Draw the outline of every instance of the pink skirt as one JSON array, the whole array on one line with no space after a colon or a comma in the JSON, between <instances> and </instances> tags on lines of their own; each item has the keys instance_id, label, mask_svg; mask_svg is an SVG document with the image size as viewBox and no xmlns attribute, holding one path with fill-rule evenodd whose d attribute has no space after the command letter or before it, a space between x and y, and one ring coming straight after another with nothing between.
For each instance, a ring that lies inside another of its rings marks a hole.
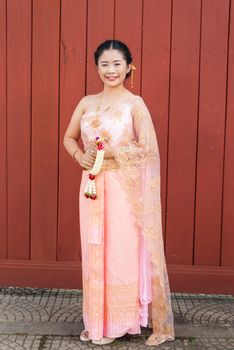
<instances>
[{"instance_id":1,"label":"pink skirt","mask_svg":"<svg viewBox=\"0 0 234 350\"><path fill-rule=\"evenodd\" d=\"M139 227L136 225L134 215L131 211L131 205L126 198L126 194L122 186L120 170L101 171L96 177L97 199L93 200L84 197L84 189L88 179L88 171L83 170L80 191L80 225L82 256L83 305L83 318L85 329L89 331L90 338L97 340L104 336L109 337L120 337L127 333L132 334L141 334L140 326L146 326L148 321L148 305L151 301L150 270L150 264Z\"/></svg>"}]
</instances>

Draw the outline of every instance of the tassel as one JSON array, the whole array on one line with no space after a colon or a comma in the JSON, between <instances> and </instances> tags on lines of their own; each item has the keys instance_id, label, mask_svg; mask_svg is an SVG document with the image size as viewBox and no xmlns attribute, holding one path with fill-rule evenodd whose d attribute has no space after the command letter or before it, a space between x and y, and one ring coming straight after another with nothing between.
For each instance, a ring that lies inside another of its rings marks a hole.
<instances>
[{"instance_id":1,"label":"tassel","mask_svg":"<svg viewBox=\"0 0 234 350\"><path fill-rule=\"evenodd\" d=\"M136 68L132 63L131 68L131 88L133 88L134 73L134 70L136 70Z\"/></svg>"}]
</instances>

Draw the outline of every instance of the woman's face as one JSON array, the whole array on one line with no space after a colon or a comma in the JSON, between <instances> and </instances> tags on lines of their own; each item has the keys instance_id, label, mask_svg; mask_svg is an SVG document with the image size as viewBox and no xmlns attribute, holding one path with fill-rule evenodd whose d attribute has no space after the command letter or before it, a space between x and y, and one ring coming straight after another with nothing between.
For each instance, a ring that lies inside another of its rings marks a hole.
<instances>
[{"instance_id":1,"label":"woman's face","mask_svg":"<svg viewBox=\"0 0 234 350\"><path fill-rule=\"evenodd\" d=\"M98 66L98 72L101 79L106 86L113 87L117 86L121 84L122 84L125 79L126 75L130 70L131 69L131 65L127 65L126 61L123 57L121 53L121 52L116 49L111 49L109 50L105 50L101 56L99 57Z\"/></svg>"}]
</instances>

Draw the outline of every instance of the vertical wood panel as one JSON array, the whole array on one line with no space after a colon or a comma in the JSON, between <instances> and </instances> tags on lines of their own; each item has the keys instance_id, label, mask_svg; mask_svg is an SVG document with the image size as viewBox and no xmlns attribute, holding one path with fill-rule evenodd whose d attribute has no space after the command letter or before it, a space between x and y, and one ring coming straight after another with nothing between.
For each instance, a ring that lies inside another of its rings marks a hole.
<instances>
[{"instance_id":1,"label":"vertical wood panel","mask_svg":"<svg viewBox=\"0 0 234 350\"><path fill-rule=\"evenodd\" d=\"M167 160L167 143L168 131L167 127L168 121L168 102L169 80L170 58L170 43L171 21L171 0L152 0L144 2L143 12L144 16L143 21L142 61L142 95L149 109L154 123L159 149L160 156L161 178L162 217L162 225L164 240L165 245L165 226L166 216L165 212L166 200L166 182Z\"/></svg>"},{"instance_id":2,"label":"vertical wood panel","mask_svg":"<svg viewBox=\"0 0 234 350\"><path fill-rule=\"evenodd\" d=\"M132 54L133 59L133 63L136 65L137 69L134 73L134 89L131 88L130 83L130 78L125 82L125 86L131 91L135 94L140 95L141 91L141 72L142 74L141 66L142 54L141 50L142 44L142 0L116 0L115 19L115 38L124 42L129 48Z\"/></svg>"},{"instance_id":3,"label":"vertical wood panel","mask_svg":"<svg viewBox=\"0 0 234 350\"><path fill-rule=\"evenodd\" d=\"M203 0L202 17L201 50L201 62L200 79L199 132L197 162L196 214L195 241L194 263L198 265L220 265L220 260L221 216L222 194L223 168L224 136L225 115L226 81L227 49L228 29L229 1L225 0L221 2L218 0Z\"/></svg>"},{"instance_id":4,"label":"vertical wood panel","mask_svg":"<svg viewBox=\"0 0 234 350\"><path fill-rule=\"evenodd\" d=\"M0 0L0 78L0 142L0 206L1 210L0 221L0 259L6 259L7 257L7 201L6 203L7 197L7 174L6 170L7 164L6 150L7 144L6 133L7 125L6 102L6 83L7 79L6 72L6 0Z\"/></svg>"},{"instance_id":5,"label":"vertical wood panel","mask_svg":"<svg viewBox=\"0 0 234 350\"><path fill-rule=\"evenodd\" d=\"M31 199L32 203L31 232L31 259L48 260L56 260L57 234L57 201L58 179L58 96L59 74L59 35L60 13L60 0L44 1L34 0L33 5L33 49L32 94L32 184Z\"/></svg>"},{"instance_id":6,"label":"vertical wood panel","mask_svg":"<svg viewBox=\"0 0 234 350\"><path fill-rule=\"evenodd\" d=\"M234 175L234 119L234 63L234 2L232 1L231 11L230 16L230 24L229 47L228 65L227 88L227 118L226 122L225 145L224 171L224 175L223 212L222 241L222 256L221 265L226 266L234 266L234 255L233 251L234 245L234 182Z\"/></svg>"},{"instance_id":7,"label":"vertical wood panel","mask_svg":"<svg viewBox=\"0 0 234 350\"><path fill-rule=\"evenodd\" d=\"M98 45L102 42L109 39L113 39L113 35L114 27L113 29L114 17L114 0L88 0L88 15L87 38L87 73L86 90L86 94L97 93L101 91L103 85L98 75L94 60L94 53Z\"/></svg>"},{"instance_id":8,"label":"vertical wood panel","mask_svg":"<svg viewBox=\"0 0 234 350\"><path fill-rule=\"evenodd\" d=\"M183 264L192 264L193 258L193 239L194 217L195 176L196 160L197 118L199 63L200 7L202 2L195 0L179 0L173 2L173 11L171 55L171 73L169 125L168 156L168 165L167 214L166 230L167 244L167 254L169 263Z\"/></svg>"},{"instance_id":9,"label":"vertical wood panel","mask_svg":"<svg viewBox=\"0 0 234 350\"><path fill-rule=\"evenodd\" d=\"M8 116L7 125L8 183L7 189L8 193L8 258L15 259L28 259L29 255L30 225L29 227L30 207L30 100L31 94L30 90L31 86L31 1L28 0L7 1L7 106Z\"/></svg>"},{"instance_id":10,"label":"vertical wood panel","mask_svg":"<svg viewBox=\"0 0 234 350\"><path fill-rule=\"evenodd\" d=\"M78 102L85 94L86 55L86 0L79 1L75 0L67 1L63 0L61 10L61 25L60 52L60 144L59 142L60 151L59 174L60 172L59 193L59 215L58 238L58 260L65 260L69 261L76 260L81 260L79 226L79 210L78 206L79 190L79 186L81 178L81 170L79 165L70 158L63 145L63 138L72 114Z\"/></svg>"},{"instance_id":11,"label":"vertical wood panel","mask_svg":"<svg viewBox=\"0 0 234 350\"><path fill-rule=\"evenodd\" d=\"M164 242L166 246L165 232L166 210L165 211L166 201L166 185L167 157L168 125L168 101L170 60L170 44L171 22L171 0L149 0L144 3L143 15L144 13L143 24L142 61L142 95L150 111L154 124L157 136L160 156L161 178L162 219Z\"/></svg>"}]
</instances>

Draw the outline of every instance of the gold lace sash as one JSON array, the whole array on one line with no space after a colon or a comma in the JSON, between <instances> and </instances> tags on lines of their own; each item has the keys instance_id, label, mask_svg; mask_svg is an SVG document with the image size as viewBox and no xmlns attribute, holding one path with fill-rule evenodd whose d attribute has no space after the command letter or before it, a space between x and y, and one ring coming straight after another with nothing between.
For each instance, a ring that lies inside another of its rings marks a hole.
<instances>
[{"instance_id":1,"label":"gold lace sash","mask_svg":"<svg viewBox=\"0 0 234 350\"><path fill-rule=\"evenodd\" d=\"M103 160L103 165L102 163L101 171L116 170L120 168L120 166L117 161L113 158L109 158L108 160L107 158Z\"/></svg>"}]
</instances>

